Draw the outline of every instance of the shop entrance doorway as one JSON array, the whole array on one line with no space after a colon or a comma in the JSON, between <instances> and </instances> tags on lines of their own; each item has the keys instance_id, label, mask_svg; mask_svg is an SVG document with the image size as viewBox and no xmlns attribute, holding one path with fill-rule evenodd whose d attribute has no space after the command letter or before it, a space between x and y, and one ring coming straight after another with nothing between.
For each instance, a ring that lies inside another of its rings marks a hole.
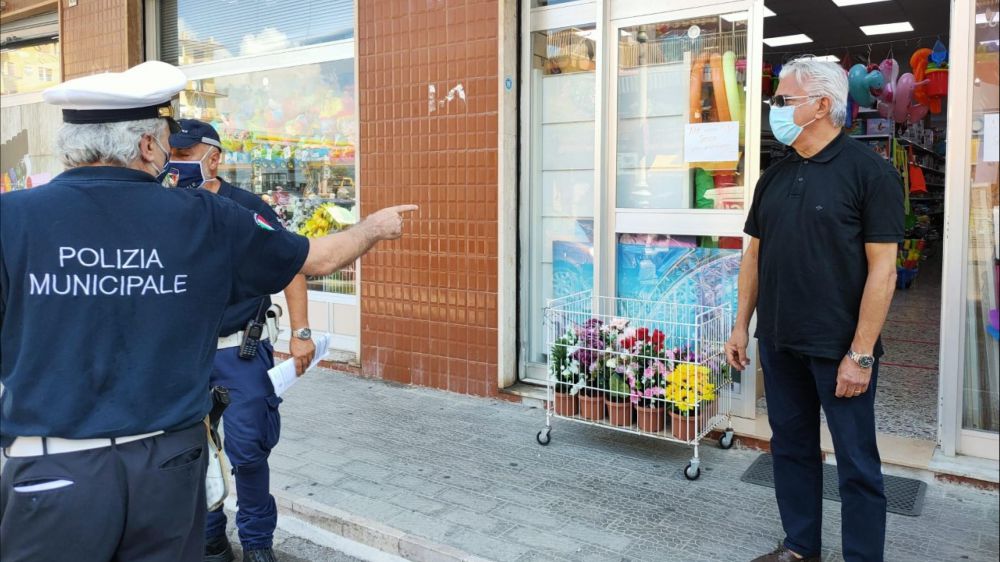
<instances>
[{"instance_id":1,"label":"shop entrance doorway","mask_svg":"<svg viewBox=\"0 0 1000 562\"><path fill-rule=\"evenodd\" d=\"M874 2L767 0L767 7L778 15L764 19L764 98L776 87L781 65L793 58L807 54L837 62L857 81L888 82L881 87L855 89L860 100L852 96L845 128L850 135L893 163L902 175L907 195L906 241L900 246L897 263L898 285L882 335L886 353L882 360L876 399L877 430L882 437L925 443L932 449L938 438L938 414L945 187L945 143L949 140L946 112L947 64L950 3L913 0L883 0ZM761 135L761 171L785 156L789 149L776 141L770 131L765 107ZM758 415L767 415L763 385L759 385Z\"/></svg>"}]
</instances>

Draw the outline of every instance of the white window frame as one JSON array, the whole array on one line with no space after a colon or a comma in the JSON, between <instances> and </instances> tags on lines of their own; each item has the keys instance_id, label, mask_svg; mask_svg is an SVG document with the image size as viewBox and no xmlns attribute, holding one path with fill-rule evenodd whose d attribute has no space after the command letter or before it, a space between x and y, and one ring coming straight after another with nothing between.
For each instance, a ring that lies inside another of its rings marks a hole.
<instances>
[{"instance_id":1,"label":"white window frame","mask_svg":"<svg viewBox=\"0 0 1000 562\"><path fill-rule=\"evenodd\" d=\"M612 45L606 40L608 26L621 24L627 19L644 20L654 14L668 12L673 19L740 11L749 11L748 53L752 58L748 63L752 69L760 67L763 57L763 0L672 0L669 4L639 0L585 0L532 9L532 0L521 0L521 132L519 136L521 165L519 217L522 225L519 231L522 252L526 251L538 226L531 223L532 185L532 120L531 39L532 33L578 25L595 25L596 55L594 198L594 291L598 294L613 293L615 282L615 250L607 245L616 232L658 232L663 229L662 218L665 214L677 219L672 221L669 234L708 235L743 237L742 224L750 205L754 185L759 175L759 158L748 157L760 153L760 129L761 109L758 103L747 107L744 171L746 178L744 211L703 210L617 210L613 173L606 174L604 170L616 170L609 142L616 142L616 123L609 121L609 115L616 113L615 66L618 44ZM518 327L518 378L525 382L544 384L547 379L546 365L528 361L529 313L532 283L529 267L521 270L519 295L521 311ZM755 401L751 396L737 415L753 418L756 414ZM748 73L748 92L759 92L761 78L759 73ZM754 369L748 369L745 377L755 377Z\"/></svg>"},{"instance_id":2,"label":"white window frame","mask_svg":"<svg viewBox=\"0 0 1000 562\"><path fill-rule=\"evenodd\" d=\"M603 1L586 0L538 8L531 8L532 0L521 0L521 34L520 151L521 166L520 181L519 237L522 255L531 244L532 233L539 227L531 223L531 204L533 192L530 179L532 170L532 121L531 40L534 32L580 25L596 25L596 61L595 124L594 239L595 288L598 281L596 266L599 262L600 242L597 238L601 220L599 211L603 189L600 163L604 160L600 142L601 120L603 92L600 78L604 64L603 39ZM544 385L547 377L545 364L528 361L529 315L525 313L530 307L532 283L529 268L521 268L519 293L521 312L518 324L517 337L519 353L518 362L518 377L520 381Z\"/></svg>"},{"instance_id":3,"label":"white window frame","mask_svg":"<svg viewBox=\"0 0 1000 562\"><path fill-rule=\"evenodd\" d=\"M947 107L948 138L946 155L944 247L939 378L938 440L943 454L950 456L961 454L997 460L1000 447L1000 434L963 428L965 356L967 341L967 302L968 294L970 183L968 167L972 157L967 140L971 137L973 63L975 50L976 0L953 0L950 25L949 92Z\"/></svg>"}]
</instances>

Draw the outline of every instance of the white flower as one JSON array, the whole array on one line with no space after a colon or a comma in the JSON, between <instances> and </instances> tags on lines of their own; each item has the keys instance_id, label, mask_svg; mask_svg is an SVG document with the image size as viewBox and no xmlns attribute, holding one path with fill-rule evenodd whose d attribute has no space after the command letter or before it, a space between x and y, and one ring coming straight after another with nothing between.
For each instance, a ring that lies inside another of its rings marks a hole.
<instances>
[{"instance_id":1,"label":"white flower","mask_svg":"<svg viewBox=\"0 0 1000 562\"><path fill-rule=\"evenodd\" d=\"M575 374L579 374L580 372L580 364L577 360L573 360L570 365L569 370L570 373Z\"/></svg>"},{"instance_id":2,"label":"white flower","mask_svg":"<svg viewBox=\"0 0 1000 562\"><path fill-rule=\"evenodd\" d=\"M613 329L619 332L623 331L627 328L629 324L629 320L624 318L615 318L610 323Z\"/></svg>"},{"instance_id":3,"label":"white flower","mask_svg":"<svg viewBox=\"0 0 1000 562\"><path fill-rule=\"evenodd\" d=\"M618 366L617 358L613 357L611 357L611 358L607 360L606 364L608 368L613 369L614 369Z\"/></svg>"}]
</instances>

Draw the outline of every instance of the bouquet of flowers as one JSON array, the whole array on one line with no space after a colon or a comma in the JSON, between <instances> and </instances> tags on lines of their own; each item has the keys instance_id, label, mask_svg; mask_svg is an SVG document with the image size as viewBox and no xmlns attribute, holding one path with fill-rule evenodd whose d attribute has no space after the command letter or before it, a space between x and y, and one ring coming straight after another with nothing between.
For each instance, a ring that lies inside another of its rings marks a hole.
<instances>
[{"instance_id":1,"label":"bouquet of flowers","mask_svg":"<svg viewBox=\"0 0 1000 562\"><path fill-rule=\"evenodd\" d=\"M673 412L682 415L693 415L695 409L698 404L715 400L716 396L716 386L710 382L710 367L689 363L681 363L666 377L667 381L665 392L665 396L671 406Z\"/></svg>"},{"instance_id":2,"label":"bouquet of flowers","mask_svg":"<svg viewBox=\"0 0 1000 562\"><path fill-rule=\"evenodd\" d=\"M579 360L573 357L576 353L576 347L579 341L576 330L570 328L554 342L550 351L550 374L555 383L556 392L569 393L571 388L579 378L582 368Z\"/></svg>"}]
</instances>

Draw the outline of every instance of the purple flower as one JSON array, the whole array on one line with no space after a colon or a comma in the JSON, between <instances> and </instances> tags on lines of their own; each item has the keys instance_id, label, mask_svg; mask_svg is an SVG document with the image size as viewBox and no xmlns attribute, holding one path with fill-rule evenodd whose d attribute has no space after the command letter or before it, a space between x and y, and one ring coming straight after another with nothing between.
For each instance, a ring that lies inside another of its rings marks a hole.
<instances>
[{"instance_id":1,"label":"purple flower","mask_svg":"<svg viewBox=\"0 0 1000 562\"><path fill-rule=\"evenodd\" d=\"M588 329L599 328L604 324L600 319L596 318L591 318L584 323L584 328Z\"/></svg>"}]
</instances>

